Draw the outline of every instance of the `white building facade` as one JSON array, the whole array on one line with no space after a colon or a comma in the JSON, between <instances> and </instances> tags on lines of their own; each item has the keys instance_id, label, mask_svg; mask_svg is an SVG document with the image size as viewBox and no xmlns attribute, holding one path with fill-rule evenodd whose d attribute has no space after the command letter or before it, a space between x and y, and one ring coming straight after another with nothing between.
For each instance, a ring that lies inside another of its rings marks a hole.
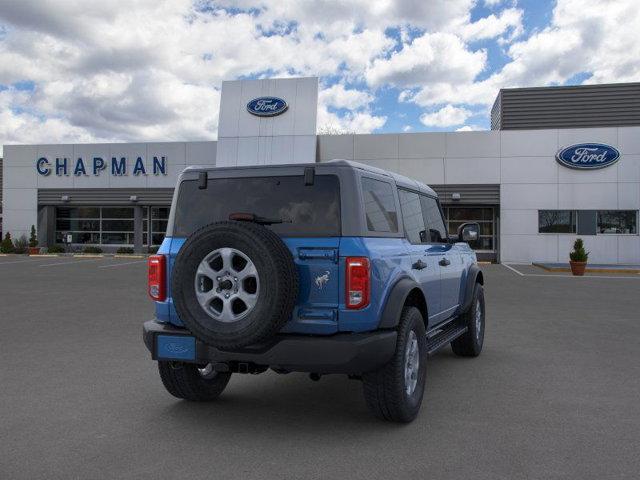
<instances>
[{"instance_id":1,"label":"white building facade","mask_svg":"<svg viewBox=\"0 0 640 480\"><path fill-rule=\"evenodd\" d=\"M476 247L480 258L512 263L566 262L575 237L583 238L592 263L640 264L640 238L638 234L638 212L640 208L640 126L502 130L472 132L374 134L362 135L315 135L318 87L316 78L299 79L247 80L223 83L218 142L55 145L5 145L2 180L3 206L2 229L15 239L36 225L41 245L47 246L71 239L72 249L95 243L107 250L129 245L142 252L161 242L176 177L186 165L237 165L323 162L338 158L358 161L409 176L432 186L439 194L451 234L464 221L479 221L482 235ZM569 168L557 160L558 153L569 146L602 144L619 155L605 167L594 169ZM267 99L256 108L284 108L278 115L268 116L250 109L252 100Z\"/></svg>"}]
</instances>

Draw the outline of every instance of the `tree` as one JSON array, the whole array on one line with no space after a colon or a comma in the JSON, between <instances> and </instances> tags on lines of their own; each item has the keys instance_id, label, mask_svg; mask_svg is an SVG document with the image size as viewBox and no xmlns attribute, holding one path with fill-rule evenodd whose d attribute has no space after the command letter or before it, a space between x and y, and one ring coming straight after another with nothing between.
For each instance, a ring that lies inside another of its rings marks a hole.
<instances>
[{"instance_id":1,"label":"tree","mask_svg":"<svg viewBox=\"0 0 640 480\"><path fill-rule=\"evenodd\" d=\"M317 129L317 135L347 135L354 134L354 132L335 124L331 123L321 125Z\"/></svg>"},{"instance_id":2,"label":"tree","mask_svg":"<svg viewBox=\"0 0 640 480\"><path fill-rule=\"evenodd\" d=\"M5 236L0 245L0 252L5 253L13 253L14 251L14 246L9 232L7 232Z\"/></svg>"},{"instance_id":3,"label":"tree","mask_svg":"<svg viewBox=\"0 0 640 480\"><path fill-rule=\"evenodd\" d=\"M36 231L34 224L31 227L29 242L29 247L37 247L38 243Z\"/></svg>"}]
</instances>

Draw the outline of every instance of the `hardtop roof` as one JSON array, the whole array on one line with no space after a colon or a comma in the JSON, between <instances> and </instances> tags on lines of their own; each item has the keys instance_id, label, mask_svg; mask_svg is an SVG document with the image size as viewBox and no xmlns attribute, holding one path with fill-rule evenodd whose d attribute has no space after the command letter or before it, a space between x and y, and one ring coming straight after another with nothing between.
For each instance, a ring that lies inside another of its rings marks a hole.
<instances>
[{"instance_id":1,"label":"hardtop roof","mask_svg":"<svg viewBox=\"0 0 640 480\"><path fill-rule=\"evenodd\" d=\"M433 196L437 196L434 190L425 184L416 180L410 178L393 172L354 161L341 159L337 159L324 162L316 163L294 164L259 165L241 166L219 167L208 165L196 165L187 167L183 172L192 172L218 170L236 170L240 171L299 167L315 167L313 168L334 167L353 168L383 176L393 179L397 186L420 191Z\"/></svg>"}]
</instances>

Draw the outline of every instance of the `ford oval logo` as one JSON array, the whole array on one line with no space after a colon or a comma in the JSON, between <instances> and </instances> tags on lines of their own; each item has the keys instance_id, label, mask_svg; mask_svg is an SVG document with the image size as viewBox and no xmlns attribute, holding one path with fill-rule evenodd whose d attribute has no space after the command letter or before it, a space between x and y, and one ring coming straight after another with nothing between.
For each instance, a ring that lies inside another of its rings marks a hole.
<instances>
[{"instance_id":1,"label":"ford oval logo","mask_svg":"<svg viewBox=\"0 0 640 480\"><path fill-rule=\"evenodd\" d=\"M260 97L252 100L247 104L247 109L249 113L258 116L276 116L282 114L287 110L288 106L285 100L277 97Z\"/></svg>"},{"instance_id":2,"label":"ford oval logo","mask_svg":"<svg viewBox=\"0 0 640 480\"><path fill-rule=\"evenodd\" d=\"M181 345L177 343L167 343L166 347L169 352L179 354L183 354L188 352L188 348L185 346Z\"/></svg>"},{"instance_id":3,"label":"ford oval logo","mask_svg":"<svg viewBox=\"0 0 640 480\"><path fill-rule=\"evenodd\" d=\"M611 165L618 161L620 154L617 149L608 145L596 143L585 143L569 146L559 151L556 156L558 162L567 167L577 169L585 169L590 170L603 168Z\"/></svg>"}]
</instances>

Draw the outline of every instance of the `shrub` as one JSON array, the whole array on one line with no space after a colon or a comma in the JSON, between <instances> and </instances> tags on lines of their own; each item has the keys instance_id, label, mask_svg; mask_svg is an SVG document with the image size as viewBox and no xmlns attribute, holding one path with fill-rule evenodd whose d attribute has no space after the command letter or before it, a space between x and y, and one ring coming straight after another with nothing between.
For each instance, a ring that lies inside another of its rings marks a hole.
<instances>
[{"instance_id":1,"label":"shrub","mask_svg":"<svg viewBox=\"0 0 640 480\"><path fill-rule=\"evenodd\" d=\"M49 247L48 248L48 253L54 254L61 253L65 253L65 249L63 246L59 245L53 245Z\"/></svg>"},{"instance_id":2,"label":"shrub","mask_svg":"<svg viewBox=\"0 0 640 480\"><path fill-rule=\"evenodd\" d=\"M134 253L134 249L130 247L119 247L116 252L118 254L132 254Z\"/></svg>"},{"instance_id":3,"label":"shrub","mask_svg":"<svg viewBox=\"0 0 640 480\"><path fill-rule=\"evenodd\" d=\"M28 242L27 238L25 235L21 235L14 243L14 253L19 254L23 254L27 252Z\"/></svg>"},{"instance_id":4,"label":"shrub","mask_svg":"<svg viewBox=\"0 0 640 480\"><path fill-rule=\"evenodd\" d=\"M589 252L586 252L584 248L584 244L582 239L579 238L575 240L572 253L570 251L570 257L571 261L578 262L586 262L588 259Z\"/></svg>"},{"instance_id":5,"label":"shrub","mask_svg":"<svg viewBox=\"0 0 640 480\"><path fill-rule=\"evenodd\" d=\"M14 246L9 232L7 232L4 238L0 244L0 252L6 254L15 252L14 251Z\"/></svg>"},{"instance_id":6,"label":"shrub","mask_svg":"<svg viewBox=\"0 0 640 480\"><path fill-rule=\"evenodd\" d=\"M31 227L29 242L29 247L37 247L38 243L36 231L34 224Z\"/></svg>"},{"instance_id":7,"label":"shrub","mask_svg":"<svg viewBox=\"0 0 640 480\"><path fill-rule=\"evenodd\" d=\"M159 248L158 246L153 246L148 248L148 252L152 254L156 254L158 252Z\"/></svg>"},{"instance_id":8,"label":"shrub","mask_svg":"<svg viewBox=\"0 0 640 480\"><path fill-rule=\"evenodd\" d=\"M103 252L101 248L94 246L88 246L83 249L83 253L90 254L99 254Z\"/></svg>"}]
</instances>

